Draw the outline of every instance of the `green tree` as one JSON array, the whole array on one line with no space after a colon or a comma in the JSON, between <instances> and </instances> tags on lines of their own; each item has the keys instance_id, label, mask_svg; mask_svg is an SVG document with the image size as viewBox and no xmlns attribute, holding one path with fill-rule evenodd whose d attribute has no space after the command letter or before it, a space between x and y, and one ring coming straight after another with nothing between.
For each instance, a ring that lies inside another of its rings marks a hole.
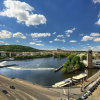
<instances>
[{"instance_id":1,"label":"green tree","mask_svg":"<svg viewBox=\"0 0 100 100\"><path fill-rule=\"evenodd\" d=\"M75 54L70 54L68 57L68 59L71 63L72 58L76 55Z\"/></svg>"},{"instance_id":2,"label":"green tree","mask_svg":"<svg viewBox=\"0 0 100 100\"><path fill-rule=\"evenodd\" d=\"M81 58L82 61L87 59L86 55L83 55Z\"/></svg>"},{"instance_id":3,"label":"green tree","mask_svg":"<svg viewBox=\"0 0 100 100\"><path fill-rule=\"evenodd\" d=\"M70 54L72 55L68 56L68 62L67 60L63 66L62 71L61 69L62 73L67 73L77 69L84 69L85 67L85 65L80 61L80 57L74 54Z\"/></svg>"},{"instance_id":4,"label":"green tree","mask_svg":"<svg viewBox=\"0 0 100 100\"><path fill-rule=\"evenodd\" d=\"M74 67L75 64L79 64L80 62L80 57L78 56L74 56L71 61L71 63Z\"/></svg>"}]
</instances>

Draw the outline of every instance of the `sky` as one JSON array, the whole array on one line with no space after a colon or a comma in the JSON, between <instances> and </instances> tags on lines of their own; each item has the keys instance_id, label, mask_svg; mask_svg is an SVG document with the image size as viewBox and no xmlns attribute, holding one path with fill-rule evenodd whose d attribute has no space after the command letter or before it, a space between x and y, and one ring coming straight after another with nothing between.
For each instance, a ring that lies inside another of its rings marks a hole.
<instances>
[{"instance_id":1,"label":"sky","mask_svg":"<svg viewBox=\"0 0 100 100\"><path fill-rule=\"evenodd\" d=\"M48 50L54 49L58 49L56 48L67 50L86 50L90 49L95 50L100 50L100 0L0 0L0 45L23 45L28 46L39 49L50 49Z\"/></svg>"}]
</instances>

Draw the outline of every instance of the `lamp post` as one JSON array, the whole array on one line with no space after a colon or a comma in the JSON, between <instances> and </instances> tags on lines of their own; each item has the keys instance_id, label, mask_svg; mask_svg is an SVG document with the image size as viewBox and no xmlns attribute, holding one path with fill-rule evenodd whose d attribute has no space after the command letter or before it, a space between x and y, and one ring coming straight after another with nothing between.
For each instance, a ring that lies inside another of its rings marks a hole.
<instances>
[{"instance_id":1,"label":"lamp post","mask_svg":"<svg viewBox=\"0 0 100 100\"><path fill-rule=\"evenodd\" d=\"M70 99L70 95L71 89L71 83L68 85L68 100ZM71 78L71 82L72 82L72 76Z\"/></svg>"}]
</instances>

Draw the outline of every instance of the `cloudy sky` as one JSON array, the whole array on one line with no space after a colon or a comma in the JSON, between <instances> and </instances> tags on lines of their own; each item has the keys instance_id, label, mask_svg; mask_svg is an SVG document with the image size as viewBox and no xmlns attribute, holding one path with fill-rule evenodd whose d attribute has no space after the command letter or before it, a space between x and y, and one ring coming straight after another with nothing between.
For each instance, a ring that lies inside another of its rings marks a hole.
<instances>
[{"instance_id":1,"label":"cloudy sky","mask_svg":"<svg viewBox=\"0 0 100 100\"><path fill-rule=\"evenodd\" d=\"M3 45L16 44L29 46L40 49L54 49L58 48L72 50L88 50L86 49L100 50L100 0L0 0L0 45Z\"/></svg>"}]
</instances>

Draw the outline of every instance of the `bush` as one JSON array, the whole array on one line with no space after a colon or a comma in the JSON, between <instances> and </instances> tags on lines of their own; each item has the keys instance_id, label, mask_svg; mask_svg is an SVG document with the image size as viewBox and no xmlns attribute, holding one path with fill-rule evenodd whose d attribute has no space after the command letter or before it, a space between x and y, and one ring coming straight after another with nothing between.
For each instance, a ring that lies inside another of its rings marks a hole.
<instances>
[{"instance_id":1,"label":"bush","mask_svg":"<svg viewBox=\"0 0 100 100\"><path fill-rule=\"evenodd\" d=\"M80 57L74 54L72 54L68 56L68 61L66 61L64 65L63 66L63 67L61 71L63 72L61 73L67 73L73 71L77 69L84 69L85 67L85 65L80 61Z\"/></svg>"},{"instance_id":2,"label":"bush","mask_svg":"<svg viewBox=\"0 0 100 100\"><path fill-rule=\"evenodd\" d=\"M65 53L58 53L60 54L56 54L55 53L54 58L60 58L67 57L67 54Z\"/></svg>"},{"instance_id":3,"label":"bush","mask_svg":"<svg viewBox=\"0 0 100 100\"><path fill-rule=\"evenodd\" d=\"M86 55L83 55L81 58L82 61L87 59Z\"/></svg>"},{"instance_id":4,"label":"bush","mask_svg":"<svg viewBox=\"0 0 100 100\"><path fill-rule=\"evenodd\" d=\"M68 57L68 59L71 63L71 61L75 55L76 54L70 54Z\"/></svg>"},{"instance_id":5,"label":"bush","mask_svg":"<svg viewBox=\"0 0 100 100\"><path fill-rule=\"evenodd\" d=\"M46 54L44 55L19 55L14 57L16 61L17 60L22 60L29 59L38 58L51 57L53 55L51 54Z\"/></svg>"},{"instance_id":6,"label":"bush","mask_svg":"<svg viewBox=\"0 0 100 100\"><path fill-rule=\"evenodd\" d=\"M63 67L61 70L62 73L67 73L67 68Z\"/></svg>"}]
</instances>

